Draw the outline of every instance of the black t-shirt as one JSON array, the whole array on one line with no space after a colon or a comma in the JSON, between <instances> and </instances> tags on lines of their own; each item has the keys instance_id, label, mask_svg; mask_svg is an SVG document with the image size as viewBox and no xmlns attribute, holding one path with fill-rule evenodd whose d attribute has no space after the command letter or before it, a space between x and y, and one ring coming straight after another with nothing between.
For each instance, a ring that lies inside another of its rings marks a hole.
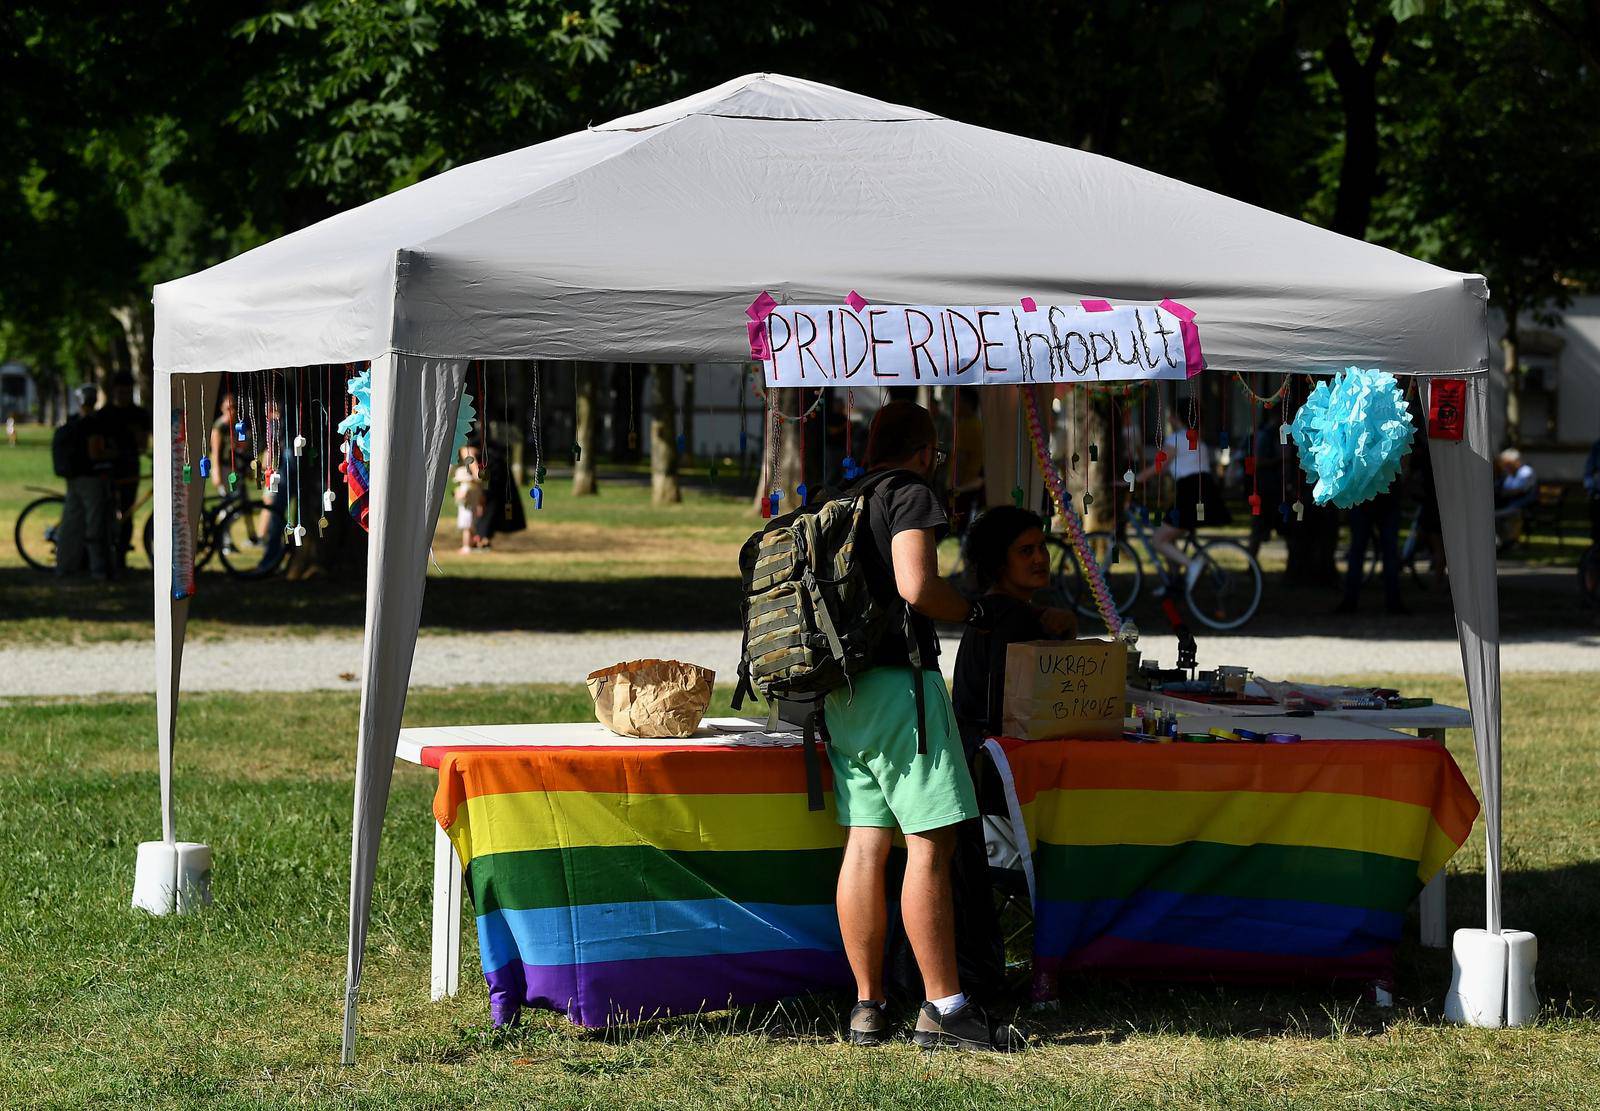
<instances>
[{"instance_id":1,"label":"black t-shirt","mask_svg":"<svg viewBox=\"0 0 1600 1111\"><path fill-rule=\"evenodd\" d=\"M151 415L147 410L134 406L113 406L101 410L107 415L107 423L116 430L117 454L114 464L114 472L119 476L136 476L140 470L140 460L152 430Z\"/></svg>"},{"instance_id":2,"label":"black t-shirt","mask_svg":"<svg viewBox=\"0 0 1600 1111\"><path fill-rule=\"evenodd\" d=\"M964 743L971 749L984 738L1001 735L1005 670L1007 647L1015 642L1048 639L1035 607L1003 594L989 594L982 601L993 616L987 632L969 627L964 633L957 654L952 686L952 701Z\"/></svg>"},{"instance_id":3,"label":"black t-shirt","mask_svg":"<svg viewBox=\"0 0 1600 1111\"><path fill-rule=\"evenodd\" d=\"M890 477L883 479L873 491L867 507L867 522L874 539L864 566L869 587L880 602L896 608L905 607L893 575L892 538L902 531L933 528L937 539L942 539L949 531L948 520L937 496L925 481L908 471L897 471ZM932 620L912 610L911 622L918 639L924 670L938 670L938 641ZM911 666L905 634L897 632L887 635L874 653L873 666Z\"/></svg>"}]
</instances>

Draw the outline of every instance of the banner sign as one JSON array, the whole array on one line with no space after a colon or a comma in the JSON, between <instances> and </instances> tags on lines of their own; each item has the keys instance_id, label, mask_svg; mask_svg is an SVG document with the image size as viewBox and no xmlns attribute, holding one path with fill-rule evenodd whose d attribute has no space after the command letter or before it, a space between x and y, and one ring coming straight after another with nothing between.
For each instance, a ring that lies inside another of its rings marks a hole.
<instances>
[{"instance_id":1,"label":"banner sign","mask_svg":"<svg viewBox=\"0 0 1600 1111\"><path fill-rule=\"evenodd\" d=\"M777 387L959 385L1185 380L1205 368L1193 312L1172 300L1153 307L1112 306L1100 300L1082 306L1032 305L1031 300L1018 307L787 305L753 305L750 325L752 356L763 362L766 385Z\"/></svg>"}]
</instances>

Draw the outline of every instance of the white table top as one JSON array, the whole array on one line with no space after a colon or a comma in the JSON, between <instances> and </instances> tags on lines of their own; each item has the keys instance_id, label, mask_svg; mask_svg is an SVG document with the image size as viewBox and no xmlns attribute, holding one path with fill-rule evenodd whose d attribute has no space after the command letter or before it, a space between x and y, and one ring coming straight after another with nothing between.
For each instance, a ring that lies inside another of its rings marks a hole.
<instances>
[{"instance_id":1,"label":"white table top","mask_svg":"<svg viewBox=\"0 0 1600 1111\"><path fill-rule=\"evenodd\" d=\"M1253 715L1246 717L1230 714L1199 714L1185 715L1179 719L1179 732L1205 732L1213 728L1230 728L1237 724L1259 733L1276 732L1297 734L1306 740L1402 740L1415 742L1418 738L1404 733L1321 714L1308 718L1267 715Z\"/></svg>"},{"instance_id":2,"label":"white table top","mask_svg":"<svg viewBox=\"0 0 1600 1111\"><path fill-rule=\"evenodd\" d=\"M395 758L421 765L423 749L433 747L522 747L537 746L560 747L627 747L655 745L726 747L796 747L802 738L795 732L766 733L764 720L740 717L706 718L692 737L655 740L621 737L595 721L567 723L509 724L428 727L401 729Z\"/></svg>"},{"instance_id":3,"label":"white table top","mask_svg":"<svg viewBox=\"0 0 1600 1111\"><path fill-rule=\"evenodd\" d=\"M1472 721L1470 712L1463 708L1436 704L1428 707L1377 710L1343 709L1316 710L1315 719L1288 719L1302 722L1327 718L1362 723L1387 729L1435 729L1470 728ZM1129 686L1125 692L1129 704L1144 704L1170 710L1186 717L1199 714L1215 714L1224 711L1232 718L1277 716L1283 713L1284 707L1278 704L1262 705L1220 705L1197 702L1174 695L1144 690Z\"/></svg>"}]
</instances>

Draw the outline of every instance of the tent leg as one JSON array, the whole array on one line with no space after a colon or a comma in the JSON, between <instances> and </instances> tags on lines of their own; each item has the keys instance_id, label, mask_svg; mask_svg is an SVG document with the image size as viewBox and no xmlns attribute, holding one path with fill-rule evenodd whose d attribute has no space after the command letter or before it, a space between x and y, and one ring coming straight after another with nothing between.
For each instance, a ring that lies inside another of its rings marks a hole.
<instances>
[{"instance_id":1,"label":"tent leg","mask_svg":"<svg viewBox=\"0 0 1600 1111\"><path fill-rule=\"evenodd\" d=\"M447 997L453 997L458 993L461 958L461 915L462 879L453 844L444 830L435 824L433 875L433 894L431 999L436 1002Z\"/></svg>"}]
</instances>

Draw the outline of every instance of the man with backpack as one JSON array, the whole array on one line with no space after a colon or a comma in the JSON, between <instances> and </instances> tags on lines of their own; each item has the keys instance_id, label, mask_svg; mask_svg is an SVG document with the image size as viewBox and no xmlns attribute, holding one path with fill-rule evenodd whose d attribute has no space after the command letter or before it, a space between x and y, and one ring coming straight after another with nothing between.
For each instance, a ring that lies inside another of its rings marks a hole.
<instances>
[{"instance_id":1,"label":"man with backpack","mask_svg":"<svg viewBox=\"0 0 1600 1111\"><path fill-rule=\"evenodd\" d=\"M849 1038L856 1044L877 1044L889 1038L883 970L887 915L885 880L895 828L903 833L907 852L900 910L926 993L912 1037L921 1046L1010 1051L1019 1040L1010 1029L996 1030L978 1006L968 1001L958 981L950 865L959 823L978 816L977 803L949 695L937 665L938 645L933 622L982 622L984 613L938 574L936 546L949 527L940 500L928 484L942 458L929 412L912 402L895 400L878 410L869 430L866 521L869 533L863 564L869 590L880 605L905 613L905 635L883 637L874 649L868 668L828 694L824 703L838 822L849 830L837 892L837 906L845 950L856 981L858 1001L850 1015Z\"/></svg>"}]
</instances>

